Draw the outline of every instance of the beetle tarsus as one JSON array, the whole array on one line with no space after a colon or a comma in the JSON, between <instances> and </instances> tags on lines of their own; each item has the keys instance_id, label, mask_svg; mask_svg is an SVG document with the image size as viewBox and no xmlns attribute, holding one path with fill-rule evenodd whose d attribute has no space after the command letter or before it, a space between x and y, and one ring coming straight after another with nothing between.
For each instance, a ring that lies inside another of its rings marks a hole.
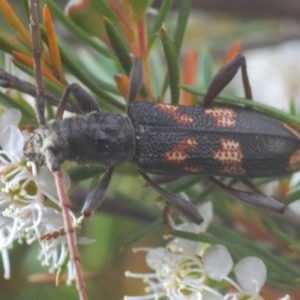
<instances>
[{"instance_id":1,"label":"beetle tarsus","mask_svg":"<svg viewBox=\"0 0 300 300\"><path fill-rule=\"evenodd\" d=\"M214 183L214 185L218 187L222 192L245 203L258 207L279 213L283 213L285 208L285 206L281 203L270 197L269 197L261 192L257 189L253 192L241 191L243 190L236 189L224 184L219 180L213 177L209 177L210 181Z\"/></svg>"}]
</instances>

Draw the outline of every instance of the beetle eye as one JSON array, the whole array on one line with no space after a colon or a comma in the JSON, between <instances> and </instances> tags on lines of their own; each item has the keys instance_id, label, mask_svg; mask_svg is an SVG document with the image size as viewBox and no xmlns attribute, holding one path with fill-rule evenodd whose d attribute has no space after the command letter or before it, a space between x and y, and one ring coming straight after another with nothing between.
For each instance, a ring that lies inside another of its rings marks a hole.
<instances>
[{"instance_id":1,"label":"beetle eye","mask_svg":"<svg viewBox=\"0 0 300 300\"><path fill-rule=\"evenodd\" d=\"M29 139L28 139L24 145L23 152L24 150L24 155L31 160L35 154L35 148L33 140L33 136L31 135Z\"/></svg>"},{"instance_id":2,"label":"beetle eye","mask_svg":"<svg viewBox=\"0 0 300 300\"><path fill-rule=\"evenodd\" d=\"M40 164L44 164L45 159L43 155L41 154L40 149L39 143L40 142L36 141L36 137L35 135L31 135L29 139L25 142L23 150L24 152L24 156L28 158L31 161L36 162Z\"/></svg>"}]
</instances>

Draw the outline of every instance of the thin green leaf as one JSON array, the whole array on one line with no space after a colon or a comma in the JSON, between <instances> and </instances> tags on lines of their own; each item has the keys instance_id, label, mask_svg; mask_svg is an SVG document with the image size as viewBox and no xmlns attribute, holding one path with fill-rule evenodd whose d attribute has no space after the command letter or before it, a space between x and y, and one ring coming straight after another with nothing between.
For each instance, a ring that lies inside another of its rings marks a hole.
<instances>
[{"instance_id":1,"label":"thin green leaf","mask_svg":"<svg viewBox=\"0 0 300 300\"><path fill-rule=\"evenodd\" d=\"M108 57L112 57L112 54L110 50L100 41L94 37L89 36L89 35L68 18L64 15L60 8L51 0L48 0L47 3L53 13L73 34L84 42L95 50L99 52Z\"/></svg>"},{"instance_id":2,"label":"thin green leaf","mask_svg":"<svg viewBox=\"0 0 300 300\"><path fill-rule=\"evenodd\" d=\"M29 13L30 15L29 10L29 5L28 0L22 0L23 5L25 13L28 19L27 20L29 24Z\"/></svg>"},{"instance_id":3,"label":"thin green leaf","mask_svg":"<svg viewBox=\"0 0 300 300\"><path fill-rule=\"evenodd\" d=\"M289 104L289 111L291 115L296 115L297 111L296 102L297 101L291 100Z\"/></svg>"},{"instance_id":4,"label":"thin green leaf","mask_svg":"<svg viewBox=\"0 0 300 300\"><path fill-rule=\"evenodd\" d=\"M204 89L207 89L213 77L213 66L211 57L209 53L206 49L203 49L200 53L200 57L199 62L200 60L199 73L199 82L200 82L199 86Z\"/></svg>"},{"instance_id":5,"label":"thin green leaf","mask_svg":"<svg viewBox=\"0 0 300 300\"><path fill-rule=\"evenodd\" d=\"M100 54L91 53L87 51L83 51L80 56L80 60L82 64L86 68L97 85L102 87L105 91L119 96L120 93L116 86L115 82L112 77L111 73L116 71L115 64L113 60L108 60L107 58Z\"/></svg>"},{"instance_id":6,"label":"thin green leaf","mask_svg":"<svg viewBox=\"0 0 300 300\"><path fill-rule=\"evenodd\" d=\"M209 228L209 232L215 236L221 239L223 244L230 250L230 252L241 257L249 255L254 255L260 257L264 262L267 266L269 272L275 274L281 278L285 278L286 282L292 282L295 278L300 276L300 272L285 258L279 256L271 252L268 247L263 247L257 243L253 243L253 240L243 236L239 233L229 228L225 228L224 226L220 226L213 223ZM223 238L226 237L226 240Z\"/></svg>"},{"instance_id":7,"label":"thin green leaf","mask_svg":"<svg viewBox=\"0 0 300 300\"><path fill-rule=\"evenodd\" d=\"M157 34L162 25L165 20L166 16L170 9L172 5L173 1L171 0L166 0L161 2L163 3L158 11L158 14L155 19L153 27L149 30L148 35L148 51L149 51L153 44L157 36Z\"/></svg>"},{"instance_id":8,"label":"thin green leaf","mask_svg":"<svg viewBox=\"0 0 300 300\"><path fill-rule=\"evenodd\" d=\"M52 100L51 102L49 98L49 103L52 105L58 106L59 100L64 90L65 89L60 86L59 86L55 83L46 77L43 77L43 81L45 84L45 88L55 92L58 96L56 100L53 96L51 99ZM35 77L33 69L17 61L14 61L15 66L21 70L25 73L29 75L33 78ZM33 96L34 98L36 94L36 90L34 88L34 94L28 92L28 94ZM70 111L74 111L74 106L72 110L71 108Z\"/></svg>"},{"instance_id":9,"label":"thin green leaf","mask_svg":"<svg viewBox=\"0 0 300 300\"><path fill-rule=\"evenodd\" d=\"M247 107L252 108L270 115L284 122L292 125L300 128L300 121L298 116L294 116L279 110L275 108L257 101L251 101L247 99L241 97L229 95L224 93L220 94L215 101L215 103L230 104L237 105L241 105ZM202 97L206 94L206 90L193 86L182 84L181 88L197 96L201 96Z\"/></svg>"},{"instance_id":10,"label":"thin green leaf","mask_svg":"<svg viewBox=\"0 0 300 300\"><path fill-rule=\"evenodd\" d=\"M24 101L23 103L19 103L6 95L6 94L0 91L0 103L7 107L18 109L22 114L22 116L31 121L35 119L35 113L33 109Z\"/></svg>"},{"instance_id":11,"label":"thin green leaf","mask_svg":"<svg viewBox=\"0 0 300 300\"><path fill-rule=\"evenodd\" d=\"M1 34L0 35L0 49L8 53L12 53L12 51L16 51L21 52L26 54L30 54L30 50L14 40L8 36Z\"/></svg>"},{"instance_id":12,"label":"thin green leaf","mask_svg":"<svg viewBox=\"0 0 300 300\"><path fill-rule=\"evenodd\" d=\"M117 22L118 20L118 18L114 12L107 3L108 3L107 0L93 0L92 3L93 6L99 11L99 15L104 15L114 22Z\"/></svg>"},{"instance_id":13,"label":"thin green leaf","mask_svg":"<svg viewBox=\"0 0 300 300\"><path fill-rule=\"evenodd\" d=\"M221 244L221 240L218 238L214 236L209 233L205 232L198 234L190 232L183 231L177 230L172 230L170 233L172 236L182 238L191 241L199 242L204 243L213 244L211 245L217 244Z\"/></svg>"},{"instance_id":14,"label":"thin green leaf","mask_svg":"<svg viewBox=\"0 0 300 300\"><path fill-rule=\"evenodd\" d=\"M290 193L284 200L284 203L287 205L293 203L295 201L299 200L300 198L300 188L298 189L297 189L291 192Z\"/></svg>"},{"instance_id":15,"label":"thin green leaf","mask_svg":"<svg viewBox=\"0 0 300 300\"><path fill-rule=\"evenodd\" d=\"M113 49L117 57L125 72L125 73L129 75L131 68L132 64L131 59L129 52L129 50L123 38L115 26L107 17L103 17L104 26L108 37L111 43Z\"/></svg>"},{"instance_id":16,"label":"thin green leaf","mask_svg":"<svg viewBox=\"0 0 300 300\"><path fill-rule=\"evenodd\" d=\"M131 235L123 244L122 248L126 249L127 248L131 246L135 243L143 239L151 234L163 224L162 221L161 217L160 217L155 220L147 225L142 226L141 228L132 234Z\"/></svg>"},{"instance_id":17,"label":"thin green leaf","mask_svg":"<svg viewBox=\"0 0 300 300\"><path fill-rule=\"evenodd\" d=\"M173 38L174 43L174 47L177 55L179 55L183 40L190 12L192 5L193 0L186 0L184 1L180 1L181 6L179 8L179 13L178 20L174 35L174 40Z\"/></svg>"},{"instance_id":18,"label":"thin green leaf","mask_svg":"<svg viewBox=\"0 0 300 300\"><path fill-rule=\"evenodd\" d=\"M64 42L60 40L60 51L63 63L72 73L76 77L102 100L101 103L105 103L115 107L117 109L124 110L124 105L118 99L112 96L108 93L100 86L95 83L90 77L86 75L87 71L84 66L80 65L75 57L71 54L72 52Z\"/></svg>"},{"instance_id":19,"label":"thin green leaf","mask_svg":"<svg viewBox=\"0 0 300 300\"><path fill-rule=\"evenodd\" d=\"M145 13L150 4L151 4L152 0L142 0L144 1L138 0L130 0L132 8L138 16L139 18L143 17L143 16Z\"/></svg>"},{"instance_id":20,"label":"thin green leaf","mask_svg":"<svg viewBox=\"0 0 300 300\"><path fill-rule=\"evenodd\" d=\"M64 275L63 274L67 273L67 267L70 259L70 255L68 251L64 258L61 265L60 266L57 271L56 276L56 283L59 283L60 282L60 278Z\"/></svg>"},{"instance_id":21,"label":"thin green leaf","mask_svg":"<svg viewBox=\"0 0 300 300\"><path fill-rule=\"evenodd\" d=\"M168 76L171 94L171 103L174 104L178 104L179 100L180 91L179 87L180 75L179 66L176 53L172 41L171 41L165 28L163 26L160 30L160 34L162 42L168 70Z\"/></svg>"}]
</instances>

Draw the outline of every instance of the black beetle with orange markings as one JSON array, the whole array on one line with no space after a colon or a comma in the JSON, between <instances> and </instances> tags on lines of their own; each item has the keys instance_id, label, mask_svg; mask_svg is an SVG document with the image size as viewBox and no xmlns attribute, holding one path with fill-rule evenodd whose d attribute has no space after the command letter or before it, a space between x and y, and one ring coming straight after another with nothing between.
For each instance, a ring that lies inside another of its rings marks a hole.
<instances>
[{"instance_id":1,"label":"black beetle with orange markings","mask_svg":"<svg viewBox=\"0 0 300 300\"><path fill-rule=\"evenodd\" d=\"M138 102L136 98L142 83L142 59L135 59L132 69L128 100L127 114L105 113L100 111L94 101L76 85L69 86L68 92L72 91L81 107L84 114L43 125L36 129L25 146L25 155L31 160L41 163L46 163L50 170L55 171L65 159L91 165L99 165L108 168L100 184L86 201L82 213L87 216L97 207L107 188L115 165L124 162L134 163L148 183L172 205L195 222L200 223L202 218L194 207L177 195L162 188L154 181L148 177L146 173L161 175L184 175L199 174L207 176L210 180L226 193L236 198L264 208L280 212L284 211L285 206L260 192L247 178L280 176L289 174L300 169L300 133L295 129L263 113L240 106L228 105L212 105L213 100L235 75L241 66L246 98L252 99L251 91L246 70L245 57L240 53L218 72L211 84L205 97L203 106L197 107L178 106L158 103ZM227 186L212 176L228 176L240 178L252 191L243 191ZM61 107L63 107L67 97L63 98Z\"/></svg>"}]
</instances>

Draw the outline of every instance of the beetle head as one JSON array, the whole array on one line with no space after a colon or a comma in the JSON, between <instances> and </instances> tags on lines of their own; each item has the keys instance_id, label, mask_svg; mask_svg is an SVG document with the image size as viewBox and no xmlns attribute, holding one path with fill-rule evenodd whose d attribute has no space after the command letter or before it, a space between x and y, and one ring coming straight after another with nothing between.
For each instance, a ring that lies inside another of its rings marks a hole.
<instances>
[{"instance_id":1,"label":"beetle head","mask_svg":"<svg viewBox=\"0 0 300 300\"><path fill-rule=\"evenodd\" d=\"M47 136L48 136L49 128L46 126L40 126L39 128L35 129L27 141L24 146L24 155L31 161L35 162L39 164L45 164L45 157L43 149L44 142Z\"/></svg>"}]
</instances>

